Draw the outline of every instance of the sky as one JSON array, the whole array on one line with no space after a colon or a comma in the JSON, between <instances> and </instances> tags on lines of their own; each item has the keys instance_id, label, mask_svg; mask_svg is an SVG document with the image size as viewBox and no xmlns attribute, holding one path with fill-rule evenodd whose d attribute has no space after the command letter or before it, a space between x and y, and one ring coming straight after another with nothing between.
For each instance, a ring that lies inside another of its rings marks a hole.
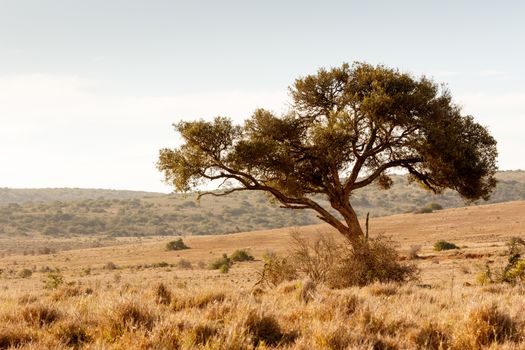
<instances>
[{"instance_id":1,"label":"sky","mask_svg":"<svg viewBox=\"0 0 525 350\"><path fill-rule=\"evenodd\" d=\"M502 170L525 169L525 24L525 1L420 0L380 1L211 0L205 1L121 0L0 0L0 187L29 188L56 187L106 188L170 192L171 188L162 182L162 175L155 167L159 149L181 144L171 124L181 120L210 119L218 115L230 117L240 123L260 106L279 113L285 111L290 100L287 89L298 77L314 73L321 67L332 67L356 61L387 65L418 76L423 74L447 85L457 103L490 131L498 142L499 166Z\"/></svg>"}]
</instances>

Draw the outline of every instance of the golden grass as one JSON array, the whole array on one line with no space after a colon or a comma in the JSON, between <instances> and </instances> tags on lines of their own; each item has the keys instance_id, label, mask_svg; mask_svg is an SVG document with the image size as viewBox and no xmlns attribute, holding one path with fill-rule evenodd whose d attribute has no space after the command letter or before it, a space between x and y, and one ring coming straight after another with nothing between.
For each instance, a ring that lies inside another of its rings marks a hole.
<instances>
[{"instance_id":1,"label":"golden grass","mask_svg":"<svg viewBox=\"0 0 525 350\"><path fill-rule=\"evenodd\" d=\"M422 271L421 281L404 285L382 284L334 290L307 280L286 281L274 288L256 286L257 272L262 266L262 256L268 249L282 254L288 247L289 238L284 230L216 237L188 237L183 240L193 248L182 252L165 252L165 242L171 238L144 239L110 248L84 249L45 256L17 256L0 259L2 289L0 293L0 348L45 349L269 349L524 349L525 342L525 287L518 285L476 285L476 275L487 264L493 266L505 262L505 242L508 237L525 231L525 222L517 212L525 210L525 202L448 210L432 214L395 216L371 221L374 232L392 234L398 250L404 255L409 255L411 245L417 244L423 246L414 261ZM255 261L235 263L227 275L197 267L227 253L248 247L255 257ZM465 248L453 252L433 252L432 246L438 236ZM51 290L43 287L49 270L41 268L46 265L64 278L63 283ZM427 226L440 230L454 225L466 231L460 235L449 230L428 234ZM300 234L309 239L316 237L320 226L304 228ZM175 263L182 258L192 262L193 269L179 268ZM17 272L25 268L33 270L32 276L21 278ZM109 260L119 267L114 270L103 269ZM492 224L493 214L500 217L501 228Z\"/></svg>"}]
</instances>

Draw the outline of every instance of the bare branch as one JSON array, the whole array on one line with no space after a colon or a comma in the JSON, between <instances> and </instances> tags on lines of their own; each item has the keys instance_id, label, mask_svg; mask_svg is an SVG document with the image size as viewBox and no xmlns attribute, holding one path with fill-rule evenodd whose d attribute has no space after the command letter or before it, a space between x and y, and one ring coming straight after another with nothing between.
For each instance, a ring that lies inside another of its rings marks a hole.
<instances>
[{"instance_id":1,"label":"bare branch","mask_svg":"<svg viewBox=\"0 0 525 350\"><path fill-rule=\"evenodd\" d=\"M217 197L224 196L228 195L234 192L243 191L249 190L250 189L240 187L238 188L231 189L223 192L202 192L198 194L197 199L198 200L199 200L204 196L209 195Z\"/></svg>"}]
</instances>

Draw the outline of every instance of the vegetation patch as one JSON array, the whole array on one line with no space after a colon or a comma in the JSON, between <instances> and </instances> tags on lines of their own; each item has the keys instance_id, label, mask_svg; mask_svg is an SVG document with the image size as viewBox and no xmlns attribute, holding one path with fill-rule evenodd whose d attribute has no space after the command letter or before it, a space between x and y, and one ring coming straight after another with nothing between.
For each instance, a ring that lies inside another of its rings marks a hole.
<instances>
[{"instance_id":1,"label":"vegetation patch","mask_svg":"<svg viewBox=\"0 0 525 350\"><path fill-rule=\"evenodd\" d=\"M460 249L458 246L453 243L445 241L446 240L440 240L434 243L434 250L436 251L440 251L456 249Z\"/></svg>"},{"instance_id":2,"label":"vegetation patch","mask_svg":"<svg viewBox=\"0 0 525 350\"><path fill-rule=\"evenodd\" d=\"M247 250L243 249L238 249L232 253L230 257L232 261L237 262L249 261L253 261L255 259L254 258Z\"/></svg>"},{"instance_id":3,"label":"vegetation patch","mask_svg":"<svg viewBox=\"0 0 525 350\"><path fill-rule=\"evenodd\" d=\"M183 242L182 238L179 238L179 239L172 241L168 242L166 245L166 249L169 251L173 251L189 249L189 247Z\"/></svg>"}]
</instances>

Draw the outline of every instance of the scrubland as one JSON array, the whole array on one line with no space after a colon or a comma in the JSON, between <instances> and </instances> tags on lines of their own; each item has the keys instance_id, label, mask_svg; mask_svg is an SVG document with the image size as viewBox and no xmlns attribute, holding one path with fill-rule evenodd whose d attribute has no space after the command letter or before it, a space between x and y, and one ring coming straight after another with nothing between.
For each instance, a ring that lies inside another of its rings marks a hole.
<instances>
[{"instance_id":1,"label":"scrubland","mask_svg":"<svg viewBox=\"0 0 525 350\"><path fill-rule=\"evenodd\" d=\"M272 349L525 349L525 289L521 283L495 283L480 285L478 275L489 267L494 271L506 263L507 239L525 234L525 201L483 206L452 209L426 214L407 214L371 220L371 237L381 234L391 237L403 263L415 264L421 271L419 279L402 284L373 284L368 286L332 289L301 276L273 287L258 282L263 264L262 257L270 251L283 256L290 250L289 228L220 236L183 237L189 249L170 251L165 246L173 237L155 237L130 239L115 246L87 248L37 255L11 255L0 259L0 348L49 349L83 348L88 349ZM208 268L208 264L225 253L231 255L237 248L249 251L256 260L234 263L226 274ZM321 224L296 229L305 240L314 240L320 235L339 237ZM455 243L460 249L434 251L433 244L441 239Z\"/></svg>"}]
</instances>

